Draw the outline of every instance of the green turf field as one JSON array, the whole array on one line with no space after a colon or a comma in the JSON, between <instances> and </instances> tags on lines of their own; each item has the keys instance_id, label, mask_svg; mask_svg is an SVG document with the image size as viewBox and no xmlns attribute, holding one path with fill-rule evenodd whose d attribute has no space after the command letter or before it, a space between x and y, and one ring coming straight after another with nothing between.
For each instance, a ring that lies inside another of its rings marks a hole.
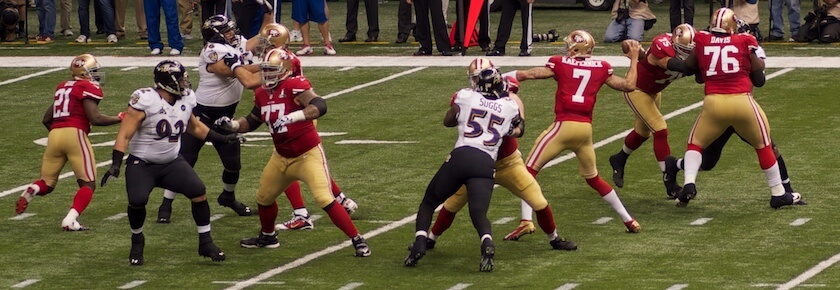
<instances>
[{"instance_id":1,"label":"green turf field","mask_svg":"<svg viewBox=\"0 0 840 290\"><path fill-rule=\"evenodd\" d=\"M36 214L17 220L13 210L20 188L37 178L44 147L33 142L47 135L40 121L57 83L68 76L66 69L16 81L11 81L48 68L0 69L1 136L0 157L0 209L0 267L0 288L25 285L26 289L108 289L135 286L139 289L219 289L229 287L256 289L674 289L773 289L781 285L827 289L840 289L840 273L834 264L839 259L836 184L838 120L836 69L767 69L771 79L754 93L769 118L773 137L786 160L794 186L810 204L773 211L769 206L769 191L752 148L733 137L714 171L699 174L697 199L686 208L677 208L666 196L649 141L628 160L625 187L617 190L629 212L643 225L641 234L628 234L610 207L578 175L576 160L570 156L543 171L537 178L553 208L561 236L580 244L576 252L553 251L540 230L516 242L501 241L519 220L519 201L504 189L496 189L489 213L497 246L496 269L493 273L478 273L479 242L465 212L415 269L401 266L414 235L413 218L427 184L454 144L456 130L441 126L451 93L467 84L465 68L471 58L453 58L453 67L305 68L318 94L328 97L329 112L317 122L321 133L344 133L322 138L333 175L342 190L360 205L353 221L370 243L373 254L368 258L355 258L348 240L314 204L306 189L303 194L311 214L322 215L313 231L279 232L280 249L243 249L237 241L258 234L258 217L239 217L214 201L221 189L221 165L212 147L204 147L196 169L209 188L215 242L226 252L229 260L216 264L197 255L197 235L186 198L179 197L174 204L173 224L154 224L162 190L151 193L146 226L146 266L130 267L127 260L131 234L124 214L127 204L123 178L97 191L91 204L79 220L91 231L63 232L59 227L77 188L72 178L61 179L54 193L34 199L26 213ZM605 180L612 184L608 157L621 148L621 138L632 125L632 113L619 93L604 87L596 107L593 135L597 144L598 167ZM700 110L677 111L703 100L702 86L684 78L664 91L662 113L678 112L668 120L673 155L683 155L689 130ZM528 114L528 131L520 142L525 156L539 133L553 120L554 81L523 81L521 93ZM125 71L117 64L108 64L102 112L113 115L123 109L132 90L152 84L148 67ZM253 207L257 179L272 149L271 142L253 137L242 150L243 169L237 192L241 201ZM94 128L90 138L100 165L98 178L105 174L117 126ZM341 144L349 140L408 141L400 144ZM285 197L279 199L281 223L292 213ZM246 93L238 111L241 116L251 110L251 93ZM605 217L613 219L600 225L594 222ZM616 68L616 74L623 75L627 68ZM691 225L704 218L711 219L700 225ZM199 74L192 72L194 86Z\"/></svg>"}]
</instances>

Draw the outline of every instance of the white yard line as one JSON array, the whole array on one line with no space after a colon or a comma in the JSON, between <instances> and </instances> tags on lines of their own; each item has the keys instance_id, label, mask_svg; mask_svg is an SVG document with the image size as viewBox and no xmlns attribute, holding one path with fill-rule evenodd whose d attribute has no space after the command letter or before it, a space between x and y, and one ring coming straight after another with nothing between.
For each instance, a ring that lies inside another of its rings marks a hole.
<instances>
[{"instance_id":1,"label":"white yard line","mask_svg":"<svg viewBox=\"0 0 840 290\"><path fill-rule=\"evenodd\" d=\"M816 275L840 261L840 252L826 260L820 262L815 266L809 269L793 279L784 284L780 285L776 290L788 290L798 286L807 280Z\"/></svg>"},{"instance_id":2,"label":"white yard line","mask_svg":"<svg viewBox=\"0 0 840 290\"><path fill-rule=\"evenodd\" d=\"M791 226L800 226L805 224L806 223L812 219L809 218L799 218L790 223Z\"/></svg>"},{"instance_id":3,"label":"white yard line","mask_svg":"<svg viewBox=\"0 0 840 290\"><path fill-rule=\"evenodd\" d=\"M338 96L348 93L371 86L379 84L399 77L417 72L427 68L428 67L417 67L412 69L388 76L384 78L366 83L349 88L344 90L329 94L325 96L322 96L323 99L327 99Z\"/></svg>"},{"instance_id":4,"label":"white yard line","mask_svg":"<svg viewBox=\"0 0 840 290\"><path fill-rule=\"evenodd\" d=\"M9 220L22 220L32 216L36 215L36 213L23 213L18 215L9 218Z\"/></svg>"},{"instance_id":5,"label":"white yard line","mask_svg":"<svg viewBox=\"0 0 840 290\"><path fill-rule=\"evenodd\" d=\"M510 217L506 217L499 219L491 223L494 224L506 224L517 219L518 218Z\"/></svg>"},{"instance_id":6,"label":"white yard line","mask_svg":"<svg viewBox=\"0 0 840 290\"><path fill-rule=\"evenodd\" d=\"M60 67L58 68L54 68L39 72L35 73L4 81L0 82L0 86L13 83L24 80L43 75L62 70L69 68Z\"/></svg>"},{"instance_id":7,"label":"white yard line","mask_svg":"<svg viewBox=\"0 0 840 290\"><path fill-rule=\"evenodd\" d=\"M36 283L40 281L39 279L28 279L12 286L10 287L13 288L23 288L31 285Z\"/></svg>"},{"instance_id":8,"label":"white yard line","mask_svg":"<svg viewBox=\"0 0 840 290\"><path fill-rule=\"evenodd\" d=\"M605 224L614 219L611 217L602 217L598 219L595 221L591 223L593 224Z\"/></svg>"},{"instance_id":9,"label":"white yard line","mask_svg":"<svg viewBox=\"0 0 840 290\"><path fill-rule=\"evenodd\" d=\"M226 215L224 214L214 214L216 215L212 215L210 219L211 222L215 221L224 217Z\"/></svg>"},{"instance_id":10,"label":"white yard line","mask_svg":"<svg viewBox=\"0 0 840 290\"><path fill-rule=\"evenodd\" d=\"M697 226L703 225L712 220L714 218L699 218L694 221L691 222L690 225Z\"/></svg>"},{"instance_id":11,"label":"white yard line","mask_svg":"<svg viewBox=\"0 0 840 290\"><path fill-rule=\"evenodd\" d=\"M127 217L127 213L119 213L105 218L105 220L114 221L112 220L117 220L122 218Z\"/></svg>"},{"instance_id":12,"label":"white yard line","mask_svg":"<svg viewBox=\"0 0 840 290\"><path fill-rule=\"evenodd\" d=\"M680 290L685 288L689 286L688 284L676 284L671 286L667 288L665 289L667 290Z\"/></svg>"},{"instance_id":13,"label":"white yard line","mask_svg":"<svg viewBox=\"0 0 840 290\"><path fill-rule=\"evenodd\" d=\"M448 290L462 290L467 288L471 286L473 284L465 283L459 283L447 289Z\"/></svg>"},{"instance_id":14,"label":"white yard line","mask_svg":"<svg viewBox=\"0 0 840 290\"><path fill-rule=\"evenodd\" d=\"M141 285L147 282L146 280L134 280L134 281L127 283L117 288L120 289L131 289Z\"/></svg>"},{"instance_id":15,"label":"white yard line","mask_svg":"<svg viewBox=\"0 0 840 290\"><path fill-rule=\"evenodd\" d=\"M354 283L349 283L337 289L340 290L352 290L364 285L364 283L356 282L352 282Z\"/></svg>"},{"instance_id":16,"label":"white yard line","mask_svg":"<svg viewBox=\"0 0 840 290\"><path fill-rule=\"evenodd\" d=\"M575 288L580 285L577 283L566 283L557 288L554 289L557 290L571 290Z\"/></svg>"},{"instance_id":17,"label":"white yard line","mask_svg":"<svg viewBox=\"0 0 840 290\"><path fill-rule=\"evenodd\" d=\"M138 68L140 67L134 66L129 66L131 67L126 67L120 70L123 71L130 71Z\"/></svg>"}]
</instances>

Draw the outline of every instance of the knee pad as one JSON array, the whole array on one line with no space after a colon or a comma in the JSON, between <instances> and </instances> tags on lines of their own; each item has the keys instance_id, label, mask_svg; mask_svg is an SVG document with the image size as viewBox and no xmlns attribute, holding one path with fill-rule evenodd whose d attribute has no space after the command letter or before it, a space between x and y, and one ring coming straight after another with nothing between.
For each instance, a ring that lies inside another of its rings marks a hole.
<instances>
[{"instance_id":1,"label":"knee pad","mask_svg":"<svg viewBox=\"0 0 840 290\"><path fill-rule=\"evenodd\" d=\"M93 191L95 191L96 187L96 182L94 181L87 181L87 182L80 179L77 179L77 183L80 188L85 186L90 188Z\"/></svg>"}]
</instances>

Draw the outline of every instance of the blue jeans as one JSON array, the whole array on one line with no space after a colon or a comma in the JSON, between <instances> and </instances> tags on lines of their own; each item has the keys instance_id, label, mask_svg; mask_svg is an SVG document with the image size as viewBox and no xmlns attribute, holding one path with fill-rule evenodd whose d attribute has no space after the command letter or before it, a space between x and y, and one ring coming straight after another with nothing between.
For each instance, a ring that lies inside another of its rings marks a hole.
<instances>
[{"instance_id":1,"label":"blue jeans","mask_svg":"<svg viewBox=\"0 0 840 290\"><path fill-rule=\"evenodd\" d=\"M54 38L54 31L56 20L57 15L55 3L56 0L36 0L37 14L39 22L39 32L38 36L48 36Z\"/></svg>"},{"instance_id":2,"label":"blue jeans","mask_svg":"<svg viewBox=\"0 0 840 290\"><path fill-rule=\"evenodd\" d=\"M784 20L782 16L782 6L786 4L788 8L788 19L790 23L790 31L792 37L796 35L800 27L800 0L770 0L770 12L772 24L770 31L771 36L784 37Z\"/></svg>"},{"instance_id":3,"label":"blue jeans","mask_svg":"<svg viewBox=\"0 0 840 290\"><path fill-rule=\"evenodd\" d=\"M150 49L163 49L164 46L161 40L160 26L161 7L163 9L169 45L172 49L176 49L183 51L184 45L183 40L180 34L179 26L179 22L177 10L177 0L144 0L144 8L148 30L148 42Z\"/></svg>"},{"instance_id":4,"label":"blue jeans","mask_svg":"<svg viewBox=\"0 0 840 290\"><path fill-rule=\"evenodd\" d=\"M638 41L642 41L644 34L644 29L645 19L636 19L630 18L620 22L613 19L607 28L605 34L604 42L609 43L622 41L626 39L633 39ZM625 25L626 27L626 36L625 33Z\"/></svg>"},{"instance_id":5,"label":"blue jeans","mask_svg":"<svg viewBox=\"0 0 840 290\"><path fill-rule=\"evenodd\" d=\"M97 2L94 6L99 6L104 26L105 33L108 35L112 34L116 34L115 13L110 0L92 0ZM90 38L91 34L89 8L91 0L78 0L79 5L78 9L80 28L80 34Z\"/></svg>"}]
</instances>

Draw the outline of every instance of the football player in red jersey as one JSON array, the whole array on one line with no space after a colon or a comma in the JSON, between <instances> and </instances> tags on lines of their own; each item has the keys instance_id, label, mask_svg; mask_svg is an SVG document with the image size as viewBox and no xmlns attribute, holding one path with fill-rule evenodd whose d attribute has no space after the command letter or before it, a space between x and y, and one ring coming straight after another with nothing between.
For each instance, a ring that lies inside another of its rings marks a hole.
<instances>
[{"instance_id":1,"label":"football player in red jersey","mask_svg":"<svg viewBox=\"0 0 840 290\"><path fill-rule=\"evenodd\" d=\"M763 111L752 97L753 86L760 87L765 84L764 63L754 52L760 47L754 36L744 33L737 33L737 19L735 13L727 8L720 8L712 15L710 31L697 33L695 50L686 58L686 66L697 71L699 76L705 83L704 106L690 133L688 147L685 156L685 172L683 189L677 194L678 201L677 206L686 206L688 202L696 197L696 176L702 162L702 151L727 130L730 126L756 150L761 168L764 172L771 191L770 207L775 208L796 203L802 197L798 194L787 192L782 184L779 168L771 145L769 124Z\"/></svg>"},{"instance_id":2,"label":"football player in red jersey","mask_svg":"<svg viewBox=\"0 0 840 290\"><path fill-rule=\"evenodd\" d=\"M71 62L70 69L73 79L59 82L54 95L54 101L45 112L42 123L49 129L48 144L43 156L40 178L27 187L16 203L16 211L19 215L26 210L35 195L45 195L53 191L58 181L60 171L69 160L79 188L76 193L70 210L61 223L62 228L69 231L84 230L85 228L78 223L77 218L89 204L96 187L96 160L88 136L92 125L105 126L116 124L121 121L121 117L104 115L99 111L98 106L104 95L99 82L103 75L99 70L101 66L91 54L77 55Z\"/></svg>"},{"instance_id":3,"label":"football player in red jersey","mask_svg":"<svg viewBox=\"0 0 840 290\"><path fill-rule=\"evenodd\" d=\"M674 81L684 76L684 60L693 49L696 32L690 24L681 24L674 28L673 33L664 33L655 37L637 67L637 89L631 92L624 92L624 97L628 104L635 114L634 129L625 137L623 148L608 159L613 170L613 181L617 187L622 188L624 184L624 172L626 162L632 152L640 147L653 134L653 149L657 161L665 179L665 158L671 154L668 142L668 134L667 125L659 109L663 90ZM669 181L664 179L667 195L672 199L680 187L668 188Z\"/></svg>"},{"instance_id":4,"label":"football player in red jersey","mask_svg":"<svg viewBox=\"0 0 840 290\"><path fill-rule=\"evenodd\" d=\"M359 233L346 211L334 197L330 183L330 175L324 151L317 131L312 121L325 114L327 109L325 100L315 94L309 81L303 76L289 77L293 70L292 57L285 49L275 49L268 52L261 66L261 73L251 75L250 80L243 83L248 87L257 79L261 85L256 89L253 108L250 115L233 120L223 117L214 122L220 127L237 132L251 132L263 123L267 123L276 148L263 171L256 197L261 226L261 232L257 237L240 240L240 246L247 248L275 248L279 246L275 229L275 222L278 211L276 199L292 182L299 180L304 182L309 188L320 207L327 212L332 222L351 239L357 257L366 257L370 255L370 250L366 241ZM238 72L247 70L234 67Z\"/></svg>"},{"instance_id":5,"label":"football player in red jersey","mask_svg":"<svg viewBox=\"0 0 840 290\"><path fill-rule=\"evenodd\" d=\"M558 236L552 211L536 180L527 170L518 147L518 139L509 135L502 138L502 142L496 162L496 168L495 179L496 183L510 190L513 194L529 204L537 212L537 220L543 231L547 234L549 242L553 249L562 250L576 250L577 246L574 242L568 241ZM466 187L462 186L456 193L444 202L431 229L427 241L427 249L433 249L437 239L447 229L451 226L457 212L464 207L468 200ZM484 69L494 67L490 60L483 58L477 58L471 62L468 71L471 82L471 88L475 89L477 73ZM508 95L517 101L520 107L520 115L524 121L524 107L518 96L520 85L514 76L506 76ZM454 104L456 93L451 100L450 105ZM531 226L530 231L535 230Z\"/></svg>"},{"instance_id":6,"label":"football player in red jersey","mask_svg":"<svg viewBox=\"0 0 840 290\"><path fill-rule=\"evenodd\" d=\"M628 213L614 189L599 176L596 166L596 159L592 139L592 115L598 91L604 84L618 91L629 92L636 90L637 66L641 45L635 40L626 40L631 48L626 55L630 60L630 67L625 78L613 75L613 69L607 61L590 59L595 43L591 35L584 30L574 30L564 39L566 51L564 55L553 55L544 67L537 67L516 72L517 80L542 79L553 78L557 83L557 90L555 94L555 122L538 137L526 161L527 170L535 177L545 164L566 150L572 150L578 157L580 174L618 214L629 232L634 233L639 232L641 228L638 222ZM523 202L522 207L522 223L508 236L518 237L523 234L528 222L532 221L532 208Z\"/></svg>"}]
</instances>

